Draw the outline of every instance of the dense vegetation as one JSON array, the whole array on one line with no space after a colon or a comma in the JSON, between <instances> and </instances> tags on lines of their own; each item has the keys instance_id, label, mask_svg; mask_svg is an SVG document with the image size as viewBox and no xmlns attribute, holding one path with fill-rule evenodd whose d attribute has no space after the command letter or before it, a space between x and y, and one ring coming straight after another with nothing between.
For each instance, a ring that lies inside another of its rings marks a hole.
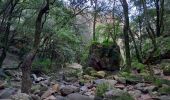
<instances>
[{"instance_id":1,"label":"dense vegetation","mask_svg":"<svg viewBox=\"0 0 170 100\"><path fill-rule=\"evenodd\" d=\"M64 98L70 100L89 100L93 99L100 100L134 100L153 99L153 97L163 100L169 100L170 96L170 32L169 28L170 20L170 15L169 0L0 0L0 83L0 99L12 98L15 100L21 99L28 100L31 98L35 100L43 99L48 100L58 99L60 95ZM16 90L20 92L24 94L20 95ZM76 84L80 85L77 87L74 85ZM19 84L19 86L13 85L15 84ZM10 89L9 94L7 89ZM14 91L11 89L17 89Z\"/></svg>"}]
</instances>

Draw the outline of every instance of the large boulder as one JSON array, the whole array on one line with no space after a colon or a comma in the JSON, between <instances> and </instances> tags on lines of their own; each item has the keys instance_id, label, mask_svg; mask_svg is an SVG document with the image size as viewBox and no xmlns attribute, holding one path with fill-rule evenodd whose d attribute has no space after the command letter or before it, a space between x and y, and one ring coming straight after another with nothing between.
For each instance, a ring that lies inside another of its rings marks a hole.
<instances>
[{"instance_id":1,"label":"large boulder","mask_svg":"<svg viewBox=\"0 0 170 100\"><path fill-rule=\"evenodd\" d=\"M120 66L120 50L118 46L116 45L118 44L113 43L105 44L95 43L93 44L92 44L90 49L89 56L89 62L88 62L90 67L92 67L97 70L105 70L112 71L119 70Z\"/></svg>"}]
</instances>

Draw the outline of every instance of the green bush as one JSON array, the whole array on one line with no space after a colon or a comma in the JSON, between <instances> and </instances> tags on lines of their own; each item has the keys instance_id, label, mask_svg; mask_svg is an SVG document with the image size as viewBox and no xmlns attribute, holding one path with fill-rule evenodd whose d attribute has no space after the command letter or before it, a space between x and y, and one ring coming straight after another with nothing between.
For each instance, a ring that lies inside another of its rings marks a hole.
<instances>
[{"instance_id":1,"label":"green bush","mask_svg":"<svg viewBox=\"0 0 170 100\"><path fill-rule=\"evenodd\" d=\"M170 87L162 87L157 91L161 94L170 94Z\"/></svg>"},{"instance_id":2,"label":"green bush","mask_svg":"<svg viewBox=\"0 0 170 100\"><path fill-rule=\"evenodd\" d=\"M96 96L101 97L103 97L104 93L108 91L109 87L109 84L107 83L101 83L103 84L99 84L96 89Z\"/></svg>"},{"instance_id":3,"label":"green bush","mask_svg":"<svg viewBox=\"0 0 170 100\"><path fill-rule=\"evenodd\" d=\"M132 68L133 68L143 71L145 69L145 65L141 63L140 63L137 61L133 61L132 64Z\"/></svg>"},{"instance_id":4,"label":"green bush","mask_svg":"<svg viewBox=\"0 0 170 100\"><path fill-rule=\"evenodd\" d=\"M35 69L39 69L45 73L46 73L50 72L51 68L50 64L51 66L51 62L50 59L45 59L39 60L41 59L34 61L32 65L32 68Z\"/></svg>"}]
</instances>

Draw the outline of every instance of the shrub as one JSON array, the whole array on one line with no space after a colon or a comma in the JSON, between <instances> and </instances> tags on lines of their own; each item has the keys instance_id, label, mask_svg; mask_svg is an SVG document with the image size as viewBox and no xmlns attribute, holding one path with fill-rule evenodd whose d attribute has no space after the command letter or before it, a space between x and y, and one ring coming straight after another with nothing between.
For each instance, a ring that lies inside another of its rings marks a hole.
<instances>
[{"instance_id":1,"label":"shrub","mask_svg":"<svg viewBox=\"0 0 170 100\"><path fill-rule=\"evenodd\" d=\"M41 59L43 60L37 59L39 60L34 61L32 65L32 68L35 69L39 69L43 72L46 73L50 72L51 67L50 69L51 62L50 59Z\"/></svg>"},{"instance_id":2,"label":"shrub","mask_svg":"<svg viewBox=\"0 0 170 100\"><path fill-rule=\"evenodd\" d=\"M109 88L109 84L107 83L101 83L103 84L99 84L96 89L96 96L101 97L103 97L103 95Z\"/></svg>"}]
</instances>

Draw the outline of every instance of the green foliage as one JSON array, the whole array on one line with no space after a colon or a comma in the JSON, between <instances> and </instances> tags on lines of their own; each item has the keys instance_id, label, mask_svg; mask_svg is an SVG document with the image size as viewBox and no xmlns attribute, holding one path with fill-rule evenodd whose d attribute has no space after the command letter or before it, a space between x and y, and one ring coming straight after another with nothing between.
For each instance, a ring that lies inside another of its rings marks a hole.
<instances>
[{"instance_id":1,"label":"green foliage","mask_svg":"<svg viewBox=\"0 0 170 100\"><path fill-rule=\"evenodd\" d=\"M51 71L50 64L51 66L51 62L50 59L41 59L43 60L39 59L35 61L34 61L32 65L32 68L35 69L39 69L43 71L45 73L47 73Z\"/></svg>"},{"instance_id":2,"label":"green foliage","mask_svg":"<svg viewBox=\"0 0 170 100\"><path fill-rule=\"evenodd\" d=\"M99 84L96 88L96 96L100 97L104 97L103 96L106 91L108 91L109 87L109 84L107 83L103 83Z\"/></svg>"},{"instance_id":3,"label":"green foliage","mask_svg":"<svg viewBox=\"0 0 170 100\"><path fill-rule=\"evenodd\" d=\"M112 99L113 100L134 100L132 96L129 96L131 95L127 93L123 93L122 96L117 97Z\"/></svg>"},{"instance_id":4,"label":"green foliage","mask_svg":"<svg viewBox=\"0 0 170 100\"><path fill-rule=\"evenodd\" d=\"M157 91L161 94L170 94L170 87L168 86L164 87L162 87Z\"/></svg>"},{"instance_id":5,"label":"green foliage","mask_svg":"<svg viewBox=\"0 0 170 100\"><path fill-rule=\"evenodd\" d=\"M138 69L139 70L144 71L145 67L145 65L141 63L140 63L137 61L132 61L131 65L132 63L132 68Z\"/></svg>"},{"instance_id":6,"label":"green foliage","mask_svg":"<svg viewBox=\"0 0 170 100\"><path fill-rule=\"evenodd\" d=\"M157 49L154 53L154 55L155 57L161 55L159 54L163 54L170 50L170 37L164 37L160 36L162 37L156 38L157 44ZM153 46L151 40L146 39L144 42L143 47L143 53L144 55L148 55L149 51L152 50L150 49L154 47Z\"/></svg>"}]
</instances>

